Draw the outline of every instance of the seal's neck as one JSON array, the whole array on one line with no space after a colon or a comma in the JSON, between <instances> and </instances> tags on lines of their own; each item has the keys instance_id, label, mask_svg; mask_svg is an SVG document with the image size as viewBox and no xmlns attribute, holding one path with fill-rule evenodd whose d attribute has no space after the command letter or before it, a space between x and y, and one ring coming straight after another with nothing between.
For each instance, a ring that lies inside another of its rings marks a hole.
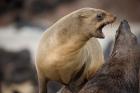
<instances>
[{"instance_id":1,"label":"seal's neck","mask_svg":"<svg viewBox=\"0 0 140 93\"><path fill-rule=\"evenodd\" d=\"M80 24L78 20L78 19L70 17L63 20L59 20L62 22L60 24L59 22L55 24L57 25L54 27L58 29L54 29L57 30L54 34L56 35L54 35L56 39L59 43L59 45L66 45L66 43L69 47L73 48L73 46L78 49L84 45L85 45L85 43L91 38L87 36L84 32L84 31L81 30Z\"/></svg>"}]
</instances>

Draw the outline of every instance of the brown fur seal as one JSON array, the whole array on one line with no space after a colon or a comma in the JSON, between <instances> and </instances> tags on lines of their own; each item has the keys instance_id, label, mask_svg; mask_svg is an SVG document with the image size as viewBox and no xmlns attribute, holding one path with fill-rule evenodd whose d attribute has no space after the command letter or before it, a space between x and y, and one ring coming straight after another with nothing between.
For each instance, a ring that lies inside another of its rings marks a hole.
<instances>
[{"instance_id":1,"label":"brown fur seal","mask_svg":"<svg viewBox=\"0 0 140 93\"><path fill-rule=\"evenodd\" d=\"M122 21L120 26L117 32L114 48L110 59L109 62L105 63L101 68L94 76L91 80L89 80L79 93L136 93L140 93L140 92L138 92L139 88L139 81L138 76L140 64L140 49L137 40L136 36L131 32L128 22L125 20L123 21Z\"/></svg>"},{"instance_id":2,"label":"brown fur seal","mask_svg":"<svg viewBox=\"0 0 140 93\"><path fill-rule=\"evenodd\" d=\"M36 58L36 65L38 74L39 82L40 93L46 93L47 90L45 89L47 84L48 80L53 80L58 81L66 85L70 85L68 86L73 87L79 86L85 81L83 80L87 80L93 76L94 74L103 63L104 61L102 50L100 45L97 39L91 37L103 38L104 36L102 32L102 28L106 25L115 21L115 17L111 14L103 10L90 8L84 8L73 12L65 16L58 21L44 32L39 45ZM74 91L76 90L75 88Z\"/></svg>"}]
</instances>

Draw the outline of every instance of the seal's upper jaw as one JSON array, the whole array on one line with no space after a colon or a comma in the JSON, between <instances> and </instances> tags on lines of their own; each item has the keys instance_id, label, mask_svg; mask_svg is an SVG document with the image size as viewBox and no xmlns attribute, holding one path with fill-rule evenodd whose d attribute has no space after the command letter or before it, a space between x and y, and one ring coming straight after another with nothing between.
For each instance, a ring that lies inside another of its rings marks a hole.
<instances>
[{"instance_id":1,"label":"seal's upper jaw","mask_svg":"<svg viewBox=\"0 0 140 93\"><path fill-rule=\"evenodd\" d=\"M103 27L104 27L109 24L113 23L116 19L116 17L112 15L108 16L107 15L106 20L103 20L103 21L97 29L96 33L97 33L96 37L99 38L105 38L105 37L102 31Z\"/></svg>"}]
</instances>

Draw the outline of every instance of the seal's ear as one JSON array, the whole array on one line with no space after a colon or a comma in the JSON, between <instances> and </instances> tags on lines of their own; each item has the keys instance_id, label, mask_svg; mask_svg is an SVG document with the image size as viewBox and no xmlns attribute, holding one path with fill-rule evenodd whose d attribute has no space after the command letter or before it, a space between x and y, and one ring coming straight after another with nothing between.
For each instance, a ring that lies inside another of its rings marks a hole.
<instances>
[{"instance_id":1,"label":"seal's ear","mask_svg":"<svg viewBox=\"0 0 140 93\"><path fill-rule=\"evenodd\" d=\"M78 15L79 19L82 19L90 17L89 16L89 14L87 13L81 13Z\"/></svg>"},{"instance_id":2,"label":"seal's ear","mask_svg":"<svg viewBox=\"0 0 140 93\"><path fill-rule=\"evenodd\" d=\"M79 18L87 18L87 15L83 14L81 14L80 13Z\"/></svg>"}]
</instances>

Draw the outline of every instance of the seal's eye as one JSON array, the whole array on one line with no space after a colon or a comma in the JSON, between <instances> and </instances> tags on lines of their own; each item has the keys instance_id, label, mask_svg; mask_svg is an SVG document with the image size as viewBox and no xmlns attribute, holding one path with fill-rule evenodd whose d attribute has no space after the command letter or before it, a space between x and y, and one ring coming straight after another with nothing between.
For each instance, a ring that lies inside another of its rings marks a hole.
<instances>
[{"instance_id":1,"label":"seal's eye","mask_svg":"<svg viewBox=\"0 0 140 93\"><path fill-rule=\"evenodd\" d=\"M104 13L98 13L96 17L97 20L100 21L104 19L105 15Z\"/></svg>"}]
</instances>

